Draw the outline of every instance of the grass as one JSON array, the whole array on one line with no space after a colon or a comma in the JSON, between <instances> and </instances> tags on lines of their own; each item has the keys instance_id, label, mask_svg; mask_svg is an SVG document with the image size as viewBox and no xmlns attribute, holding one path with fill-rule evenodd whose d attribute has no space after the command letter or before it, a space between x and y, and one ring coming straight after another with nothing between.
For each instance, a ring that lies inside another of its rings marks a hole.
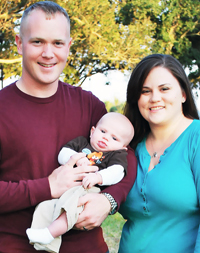
<instances>
[{"instance_id":1,"label":"grass","mask_svg":"<svg viewBox=\"0 0 200 253\"><path fill-rule=\"evenodd\" d=\"M119 243L121 235L123 224L124 226L125 221L122 216L118 213L114 214L116 215L111 215L106 218L102 225L104 236L104 238L108 246L109 250L110 253L117 253L118 251Z\"/></svg>"}]
</instances>

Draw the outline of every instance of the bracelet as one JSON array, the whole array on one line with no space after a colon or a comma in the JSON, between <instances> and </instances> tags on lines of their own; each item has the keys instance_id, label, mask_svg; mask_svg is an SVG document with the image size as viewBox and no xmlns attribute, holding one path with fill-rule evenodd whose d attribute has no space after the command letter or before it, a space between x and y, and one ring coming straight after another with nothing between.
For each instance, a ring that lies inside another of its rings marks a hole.
<instances>
[{"instance_id":1,"label":"bracelet","mask_svg":"<svg viewBox=\"0 0 200 253\"><path fill-rule=\"evenodd\" d=\"M110 203L111 207L111 212L110 210L109 215L111 215L115 213L116 211L117 206L118 206L116 201L115 200L109 193L103 193L105 192L101 193L102 194L107 198Z\"/></svg>"}]
</instances>

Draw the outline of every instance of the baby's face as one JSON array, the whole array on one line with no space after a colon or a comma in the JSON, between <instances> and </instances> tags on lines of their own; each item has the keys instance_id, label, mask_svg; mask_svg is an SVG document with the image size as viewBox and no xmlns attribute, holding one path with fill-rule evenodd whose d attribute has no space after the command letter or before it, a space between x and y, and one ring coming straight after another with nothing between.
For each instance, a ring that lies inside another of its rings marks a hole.
<instances>
[{"instance_id":1,"label":"baby's face","mask_svg":"<svg viewBox=\"0 0 200 253\"><path fill-rule=\"evenodd\" d=\"M91 146L97 151L110 151L122 149L126 149L125 145L125 141L122 134L121 129L119 126L111 127L111 125L109 122L105 121L100 121L102 122L98 123L97 128L93 127L92 126L90 138L91 136L90 142Z\"/></svg>"}]
</instances>

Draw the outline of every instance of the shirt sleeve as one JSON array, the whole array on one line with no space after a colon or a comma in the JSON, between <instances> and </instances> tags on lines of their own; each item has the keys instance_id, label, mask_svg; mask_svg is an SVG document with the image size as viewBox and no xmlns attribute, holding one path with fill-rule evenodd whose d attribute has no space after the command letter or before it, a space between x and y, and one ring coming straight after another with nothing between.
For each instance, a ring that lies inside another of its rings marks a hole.
<instances>
[{"instance_id":1,"label":"shirt sleeve","mask_svg":"<svg viewBox=\"0 0 200 253\"><path fill-rule=\"evenodd\" d=\"M127 169L127 150L123 149L119 150L117 150L109 153L112 154L109 158L108 156L108 162L106 166L107 168L113 165L120 165L124 168L124 172L126 175Z\"/></svg>"},{"instance_id":2,"label":"shirt sleeve","mask_svg":"<svg viewBox=\"0 0 200 253\"><path fill-rule=\"evenodd\" d=\"M134 151L129 147L128 146L128 151L127 160L128 164L127 173L125 177L118 183L108 187L102 191L108 193L114 198L118 205L117 210L119 209L121 203L125 201L127 196L135 181L137 172L137 159L136 159Z\"/></svg>"},{"instance_id":3,"label":"shirt sleeve","mask_svg":"<svg viewBox=\"0 0 200 253\"><path fill-rule=\"evenodd\" d=\"M46 178L37 179L33 180L21 180L18 182L10 182L0 181L0 194L1 204L0 213L5 213L12 212L27 208L31 206L34 206L41 202L45 200L51 199L51 195L49 183L47 176ZM9 204L8 201L8 195L9 197Z\"/></svg>"},{"instance_id":4,"label":"shirt sleeve","mask_svg":"<svg viewBox=\"0 0 200 253\"><path fill-rule=\"evenodd\" d=\"M117 183L122 180L122 177L123 179L125 173L124 172L124 168L120 165L113 165L109 167L102 170L98 172L102 177L103 184L102 182L101 186L112 185Z\"/></svg>"},{"instance_id":5,"label":"shirt sleeve","mask_svg":"<svg viewBox=\"0 0 200 253\"><path fill-rule=\"evenodd\" d=\"M58 158L58 160L59 164L63 165L67 163L71 156L77 153L77 152L69 148L63 147L59 153Z\"/></svg>"}]
</instances>

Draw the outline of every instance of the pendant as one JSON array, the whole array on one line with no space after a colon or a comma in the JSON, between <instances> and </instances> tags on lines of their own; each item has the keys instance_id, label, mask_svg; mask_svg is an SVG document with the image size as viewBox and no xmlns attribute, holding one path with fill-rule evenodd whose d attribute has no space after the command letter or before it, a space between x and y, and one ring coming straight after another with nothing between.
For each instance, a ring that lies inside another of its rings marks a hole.
<instances>
[{"instance_id":1,"label":"pendant","mask_svg":"<svg viewBox=\"0 0 200 253\"><path fill-rule=\"evenodd\" d=\"M158 152L154 152L152 156L152 158L156 158L158 154L156 153Z\"/></svg>"}]
</instances>

